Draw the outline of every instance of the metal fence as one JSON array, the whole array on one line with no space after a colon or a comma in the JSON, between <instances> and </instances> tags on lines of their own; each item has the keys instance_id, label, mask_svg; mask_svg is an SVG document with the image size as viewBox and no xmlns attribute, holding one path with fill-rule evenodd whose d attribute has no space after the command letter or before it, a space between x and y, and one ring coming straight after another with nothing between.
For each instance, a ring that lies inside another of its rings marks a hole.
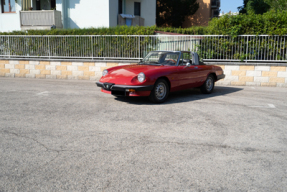
<instances>
[{"instance_id":1,"label":"metal fence","mask_svg":"<svg viewBox=\"0 0 287 192\"><path fill-rule=\"evenodd\" d=\"M0 36L0 57L5 58L35 58L58 59L92 59L115 60L133 60L142 59L149 51L156 50L167 50L176 51L180 50L189 51L196 51L204 61L243 61L248 62L252 61L261 62L287 62L287 36L257 36L247 35L235 37L225 36L206 35L202 36L178 35L180 36L162 35L143 36L133 35L97 35L89 36L85 35L81 36L14 36L6 36Z\"/></svg>"}]
</instances>

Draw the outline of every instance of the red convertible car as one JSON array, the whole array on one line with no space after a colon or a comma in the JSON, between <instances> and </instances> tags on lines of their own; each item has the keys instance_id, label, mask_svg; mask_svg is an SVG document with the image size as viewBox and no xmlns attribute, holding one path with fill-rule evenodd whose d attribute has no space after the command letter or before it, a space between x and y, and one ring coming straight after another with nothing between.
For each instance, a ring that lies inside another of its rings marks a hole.
<instances>
[{"instance_id":1,"label":"red convertible car","mask_svg":"<svg viewBox=\"0 0 287 192\"><path fill-rule=\"evenodd\" d=\"M161 103L166 100L170 92L182 90L197 87L204 93L210 94L213 91L215 82L225 77L221 68L217 66L207 65L199 61L198 54L194 52L182 51L151 51L140 63L130 65L113 67L103 71L101 79L96 83L98 87L101 87L101 91L116 96L148 96L150 100L156 103Z\"/></svg>"}]
</instances>

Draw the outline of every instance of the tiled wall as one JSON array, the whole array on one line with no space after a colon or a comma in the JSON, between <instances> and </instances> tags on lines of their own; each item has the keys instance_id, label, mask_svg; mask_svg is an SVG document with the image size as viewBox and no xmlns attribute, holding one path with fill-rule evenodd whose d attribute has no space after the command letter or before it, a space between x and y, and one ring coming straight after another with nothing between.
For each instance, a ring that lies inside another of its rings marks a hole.
<instances>
[{"instance_id":1,"label":"tiled wall","mask_svg":"<svg viewBox=\"0 0 287 192\"><path fill-rule=\"evenodd\" d=\"M103 70L110 67L119 65L119 63L93 62L70 62L36 61L29 61L7 60L0 60L0 76L5 77L16 77L31 78L54 79L68 79L91 80L96 80L100 78Z\"/></svg>"},{"instance_id":2,"label":"tiled wall","mask_svg":"<svg viewBox=\"0 0 287 192\"><path fill-rule=\"evenodd\" d=\"M8 60L0 60L0 77L13 77L32 78L55 79L67 79L90 80L98 80L101 76L103 70L114 66L130 64L128 63L122 63L100 62L72 62L38 61L30 61ZM247 86L268 86L287 87L287 66L264 66L242 65L229 65L219 65L223 69L226 76L224 80L217 82L218 85Z\"/></svg>"},{"instance_id":3,"label":"tiled wall","mask_svg":"<svg viewBox=\"0 0 287 192\"><path fill-rule=\"evenodd\" d=\"M287 67L285 66L255 66L249 65L251 66L243 65L219 65L223 69L226 76L224 80L219 81L217 84L221 85L244 86L262 86L283 87L287 87Z\"/></svg>"}]
</instances>

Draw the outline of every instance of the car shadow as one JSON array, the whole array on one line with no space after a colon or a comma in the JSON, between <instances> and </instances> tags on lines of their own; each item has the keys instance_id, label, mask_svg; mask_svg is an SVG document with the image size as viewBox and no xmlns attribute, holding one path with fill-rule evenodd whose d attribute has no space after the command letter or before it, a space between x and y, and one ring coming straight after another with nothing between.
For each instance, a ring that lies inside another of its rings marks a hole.
<instances>
[{"instance_id":1,"label":"car shadow","mask_svg":"<svg viewBox=\"0 0 287 192\"><path fill-rule=\"evenodd\" d=\"M171 93L170 94L167 100L163 103L160 105L165 105L170 104L187 102L205 99L220 96L226 95L243 90L242 88L226 87L216 86L212 94L202 94L199 89L196 88L179 91ZM129 103L127 104L142 105L159 105L154 103L153 103L147 98L149 97L116 97L115 100L122 102Z\"/></svg>"}]
</instances>

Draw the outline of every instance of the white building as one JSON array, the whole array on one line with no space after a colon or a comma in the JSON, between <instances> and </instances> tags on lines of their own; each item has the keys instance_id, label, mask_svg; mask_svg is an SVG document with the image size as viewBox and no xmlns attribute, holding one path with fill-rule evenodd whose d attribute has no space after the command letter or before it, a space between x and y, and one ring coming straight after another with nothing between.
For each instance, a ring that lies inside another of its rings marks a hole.
<instances>
[{"instance_id":1,"label":"white building","mask_svg":"<svg viewBox=\"0 0 287 192\"><path fill-rule=\"evenodd\" d=\"M39 29L50 29L52 25L58 28L84 28L113 27L119 25L127 24L145 26L151 26L156 24L156 0L0 0L1 7L0 14L0 32L6 32L16 30Z\"/></svg>"}]
</instances>

